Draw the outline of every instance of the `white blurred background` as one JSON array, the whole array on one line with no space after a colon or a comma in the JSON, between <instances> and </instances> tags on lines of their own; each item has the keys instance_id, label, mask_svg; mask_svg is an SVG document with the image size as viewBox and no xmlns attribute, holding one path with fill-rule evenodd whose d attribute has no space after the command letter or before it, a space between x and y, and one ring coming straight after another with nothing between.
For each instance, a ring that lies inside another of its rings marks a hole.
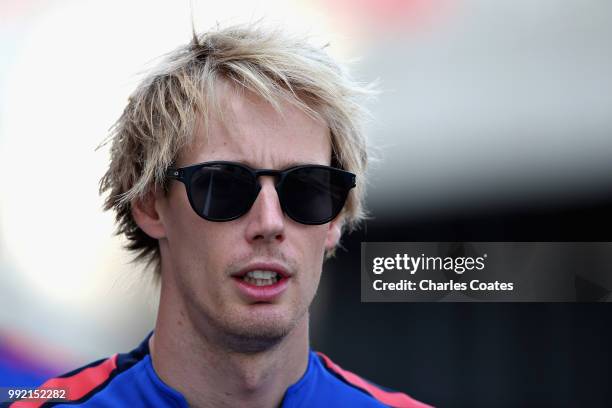
<instances>
[{"instance_id":1,"label":"white blurred background","mask_svg":"<svg viewBox=\"0 0 612 408\"><path fill-rule=\"evenodd\" d=\"M612 3L607 1L575 1L400 0L184 1L133 1L5 0L0 3L0 333L13 344L46 344L35 351L67 368L134 347L154 325L156 298L146 275L121 248L122 240L113 236L113 214L102 212L97 188L108 161L107 149L95 150L121 112L141 73L159 56L190 39L192 15L198 31L215 25L264 20L269 24L312 35L314 43L331 43L330 52L342 61L351 62L355 76L365 81L380 80L382 95L371 105L374 116L367 130L382 160L373 167L369 204L375 217L411 216L477 202L483 205L544 200L576 200L608 190L612 182L612 53L609 42L612 37Z\"/></svg>"}]
</instances>

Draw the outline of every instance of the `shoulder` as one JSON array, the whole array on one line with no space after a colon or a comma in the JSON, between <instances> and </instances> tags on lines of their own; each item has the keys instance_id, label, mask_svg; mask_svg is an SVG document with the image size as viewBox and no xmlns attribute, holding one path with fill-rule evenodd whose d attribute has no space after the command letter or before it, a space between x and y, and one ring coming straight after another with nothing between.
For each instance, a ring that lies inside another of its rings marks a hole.
<instances>
[{"instance_id":1,"label":"shoulder","mask_svg":"<svg viewBox=\"0 0 612 408\"><path fill-rule=\"evenodd\" d=\"M19 401L12 404L11 408L57 407L72 406L118 407L173 406L184 406L184 401L181 396L160 382L152 372L147 339L139 347L127 353L114 355L108 358L99 360L58 377L47 380L38 388L42 390L66 390L61 400L41 400Z\"/></svg>"},{"instance_id":2,"label":"shoulder","mask_svg":"<svg viewBox=\"0 0 612 408\"><path fill-rule=\"evenodd\" d=\"M335 363L327 356L320 352L315 352L323 367L338 383L337 387L343 387L351 389L359 393L353 395L365 395L379 404L370 406L383 406L401 408L430 408L430 406L414 399L405 393L393 391L379 386L367 380L352 372L345 370ZM350 398L357 398L353 396Z\"/></svg>"},{"instance_id":3,"label":"shoulder","mask_svg":"<svg viewBox=\"0 0 612 408\"><path fill-rule=\"evenodd\" d=\"M60 397L62 401L58 399L47 399L24 401L18 401L11 405L11 408L40 407L54 406L69 401L72 403L85 400L93 394L101 389L110 382L117 373L117 365L119 354L116 354L111 357L99 360L79 368L63 375L47 380L38 388L41 390L61 390Z\"/></svg>"}]
</instances>

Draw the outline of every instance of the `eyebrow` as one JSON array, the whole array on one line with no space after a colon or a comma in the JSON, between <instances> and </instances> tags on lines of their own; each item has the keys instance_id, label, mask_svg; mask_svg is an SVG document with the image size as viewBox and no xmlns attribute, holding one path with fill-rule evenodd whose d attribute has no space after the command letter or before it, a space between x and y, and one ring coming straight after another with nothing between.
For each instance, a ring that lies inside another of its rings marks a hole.
<instances>
[{"instance_id":1,"label":"eyebrow","mask_svg":"<svg viewBox=\"0 0 612 408\"><path fill-rule=\"evenodd\" d=\"M314 164L316 163L312 163L300 161L289 161L291 162L286 162L281 166L277 169L274 170L281 170L303 165L307 165ZM231 161L245 165L253 169L260 169L260 167L253 164L250 160L246 159L247 160L229 160Z\"/></svg>"}]
</instances>

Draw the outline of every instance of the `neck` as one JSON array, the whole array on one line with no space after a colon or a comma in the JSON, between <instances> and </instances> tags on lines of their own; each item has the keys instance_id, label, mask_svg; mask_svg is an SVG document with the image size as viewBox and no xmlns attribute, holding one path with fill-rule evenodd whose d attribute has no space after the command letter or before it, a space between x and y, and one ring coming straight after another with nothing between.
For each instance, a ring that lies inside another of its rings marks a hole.
<instances>
[{"instance_id":1,"label":"neck","mask_svg":"<svg viewBox=\"0 0 612 408\"><path fill-rule=\"evenodd\" d=\"M266 349L255 352L241 352L225 347L223 343L214 341L214 337L199 332L186 316L180 299L173 298L172 291L164 291L163 282L158 315L155 331L149 342L151 357L155 371L166 384L182 393L191 407L279 407L285 392L289 386L298 381L307 369L308 361L308 312L298 323L280 342Z\"/></svg>"}]
</instances>

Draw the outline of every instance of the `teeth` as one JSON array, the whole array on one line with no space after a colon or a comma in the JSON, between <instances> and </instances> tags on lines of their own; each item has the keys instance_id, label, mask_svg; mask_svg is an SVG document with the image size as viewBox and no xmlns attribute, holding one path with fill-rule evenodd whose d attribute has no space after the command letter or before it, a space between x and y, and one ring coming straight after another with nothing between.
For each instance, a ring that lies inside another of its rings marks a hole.
<instances>
[{"instance_id":1,"label":"teeth","mask_svg":"<svg viewBox=\"0 0 612 408\"><path fill-rule=\"evenodd\" d=\"M273 285L280 280L280 275L275 272L269 271L262 271L256 270L258 271L251 271L246 274L243 278L244 281L248 283L256 286L260 286Z\"/></svg>"},{"instance_id":2,"label":"teeth","mask_svg":"<svg viewBox=\"0 0 612 408\"><path fill-rule=\"evenodd\" d=\"M246 275L251 278L256 279L262 279L264 280L274 278L277 276L277 273L272 271L256 270L254 271L249 271Z\"/></svg>"}]
</instances>

